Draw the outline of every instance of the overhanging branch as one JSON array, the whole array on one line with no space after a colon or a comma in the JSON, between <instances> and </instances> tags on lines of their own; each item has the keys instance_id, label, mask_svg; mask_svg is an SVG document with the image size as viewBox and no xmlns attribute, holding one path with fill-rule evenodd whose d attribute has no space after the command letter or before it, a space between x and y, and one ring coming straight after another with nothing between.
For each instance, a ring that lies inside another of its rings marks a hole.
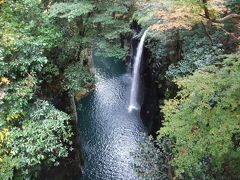
<instances>
[{"instance_id":1,"label":"overhanging branch","mask_svg":"<svg viewBox=\"0 0 240 180\"><path fill-rule=\"evenodd\" d=\"M213 20L211 21L218 23L222 23L228 20L235 18L240 19L240 15L238 14L230 14L222 18Z\"/></svg>"}]
</instances>

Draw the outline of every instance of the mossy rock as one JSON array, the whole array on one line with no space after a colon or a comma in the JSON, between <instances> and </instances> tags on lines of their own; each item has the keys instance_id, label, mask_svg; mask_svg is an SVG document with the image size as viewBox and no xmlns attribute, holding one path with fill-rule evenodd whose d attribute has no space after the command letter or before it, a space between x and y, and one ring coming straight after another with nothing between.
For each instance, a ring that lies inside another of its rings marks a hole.
<instances>
[{"instance_id":1,"label":"mossy rock","mask_svg":"<svg viewBox=\"0 0 240 180\"><path fill-rule=\"evenodd\" d=\"M85 97L86 96L93 90L94 90L95 86L95 84L93 83L89 83L84 87L86 88L83 88L75 94L75 99L77 102L81 100L81 98Z\"/></svg>"}]
</instances>

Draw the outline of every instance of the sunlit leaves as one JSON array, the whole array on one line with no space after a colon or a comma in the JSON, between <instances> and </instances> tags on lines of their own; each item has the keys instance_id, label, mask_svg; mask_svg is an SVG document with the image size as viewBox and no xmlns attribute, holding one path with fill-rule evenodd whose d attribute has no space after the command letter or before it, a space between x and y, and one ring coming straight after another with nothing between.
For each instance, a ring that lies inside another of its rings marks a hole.
<instances>
[{"instance_id":1,"label":"sunlit leaves","mask_svg":"<svg viewBox=\"0 0 240 180\"><path fill-rule=\"evenodd\" d=\"M9 134L9 130L5 128L3 128L0 132L0 147L2 147L4 142L7 138ZM1 163L1 158L0 161Z\"/></svg>"},{"instance_id":2,"label":"sunlit leaves","mask_svg":"<svg viewBox=\"0 0 240 180\"><path fill-rule=\"evenodd\" d=\"M10 81L7 77L0 77L0 85L7 85L11 82Z\"/></svg>"},{"instance_id":3,"label":"sunlit leaves","mask_svg":"<svg viewBox=\"0 0 240 180\"><path fill-rule=\"evenodd\" d=\"M139 2L139 6L140 6L139 10L135 12L133 17L142 25L145 27L147 27L153 31L158 31L162 32L167 31L173 29L191 29L194 24L201 22L205 22L209 19L215 19L219 17L222 12L226 11L225 3L221 0L209 0L203 3L203 1L193 0L172 0L162 1L164 0L157 1L153 0L151 1L143 1ZM206 9L209 17L206 17L205 11Z\"/></svg>"},{"instance_id":4,"label":"sunlit leaves","mask_svg":"<svg viewBox=\"0 0 240 180\"><path fill-rule=\"evenodd\" d=\"M77 17L79 17L82 15L84 15L92 11L94 7L91 3L84 1L86 2L70 3L56 3L52 5L50 9L50 13L49 16L51 17L55 17L66 18L70 21Z\"/></svg>"},{"instance_id":5,"label":"sunlit leaves","mask_svg":"<svg viewBox=\"0 0 240 180\"><path fill-rule=\"evenodd\" d=\"M0 120L0 179L10 179L14 178L25 179L31 179L36 177L44 163L49 165L58 164L58 159L68 155L68 148L71 143L69 139L72 135L69 123L70 117L66 114L57 110L47 102L43 101L39 101L35 102L37 98L37 93L40 89L39 84L44 80L48 81L59 74L57 66L50 63L47 57L48 52L58 45L62 40L62 33L56 28L42 11L41 6L41 1L29 0L13 1L9 0L1 5L0 20Z\"/></svg>"},{"instance_id":6,"label":"sunlit leaves","mask_svg":"<svg viewBox=\"0 0 240 180\"><path fill-rule=\"evenodd\" d=\"M15 167L20 170L19 174L24 177L35 175L30 171L35 171L33 167L40 166L43 161L51 165L52 164L59 165L58 159L61 157L65 157L69 154L65 145L71 143L68 139L72 136L71 129L69 123L70 118L66 113L61 112L56 109L46 101L37 101L26 118L32 121L27 120L23 122L21 128L14 128L10 130L11 141L7 143L9 148L10 148L14 155L13 157L18 159L18 163Z\"/></svg>"},{"instance_id":7,"label":"sunlit leaves","mask_svg":"<svg viewBox=\"0 0 240 180\"><path fill-rule=\"evenodd\" d=\"M17 83L14 83L8 86L7 89L7 94L3 100L4 104L3 108L2 106L2 111L0 114L4 114L6 119L6 121L10 121L20 119L25 111L29 104L29 102L32 98L34 94L36 82L36 79L30 76L27 78L22 80Z\"/></svg>"},{"instance_id":8,"label":"sunlit leaves","mask_svg":"<svg viewBox=\"0 0 240 180\"><path fill-rule=\"evenodd\" d=\"M201 71L197 71L191 76L177 79L176 82L182 90L178 94L176 98L165 102L163 109L165 118L164 127L158 132L160 133L159 137L169 136L176 140L176 156L174 160L174 165L178 168L177 173L189 172L191 168L197 167L204 157L210 157L216 167L221 168L223 165L225 157L233 151L234 151L234 143L232 140L233 134L240 134L240 116L239 111L240 106L239 102L240 78L239 74L240 68L240 59L239 55L231 55L226 57L225 56L223 63L219 63L215 66L211 66ZM239 153L239 149L235 151Z\"/></svg>"},{"instance_id":9,"label":"sunlit leaves","mask_svg":"<svg viewBox=\"0 0 240 180\"><path fill-rule=\"evenodd\" d=\"M0 161L0 177L4 179L9 179L13 177L13 164L16 162L12 161L11 157L12 153L11 151L7 146L7 144L10 140L9 134L10 136L9 130L5 128L1 128L1 124L0 127Z\"/></svg>"},{"instance_id":10,"label":"sunlit leaves","mask_svg":"<svg viewBox=\"0 0 240 180\"><path fill-rule=\"evenodd\" d=\"M128 13L128 10L126 6L120 5L116 5L116 6L111 7L113 8L109 8L107 12L110 13L116 13L123 14Z\"/></svg>"},{"instance_id":11,"label":"sunlit leaves","mask_svg":"<svg viewBox=\"0 0 240 180\"><path fill-rule=\"evenodd\" d=\"M176 2L168 1L162 1L156 2L155 1L145 4L143 3L142 7L143 8L138 11L135 12L134 19L138 20L138 22L144 26L146 26L150 29L154 31L160 31L162 32L173 29L190 29L193 24L202 20L202 17L193 15L193 13L194 9L190 6L186 4L179 6Z\"/></svg>"},{"instance_id":12,"label":"sunlit leaves","mask_svg":"<svg viewBox=\"0 0 240 180\"><path fill-rule=\"evenodd\" d=\"M4 3L6 1L4 0L0 0L0 5Z\"/></svg>"},{"instance_id":13,"label":"sunlit leaves","mask_svg":"<svg viewBox=\"0 0 240 180\"><path fill-rule=\"evenodd\" d=\"M128 8L133 5L133 1L125 2L121 1L101 1L101 3L93 1L84 1L73 3L63 2L65 3L56 3L52 5L49 11L49 17L58 21L62 19L60 22L64 24L62 30L66 29L65 25L66 26L71 29L71 34L66 34L69 39L63 45L68 48L64 48L64 55L61 56L61 61L63 56L65 59L66 54L73 51L82 51L86 47L90 47L94 45L98 50L98 55L106 56L111 57L116 57L122 59L126 57L125 49L121 45L115 47L116 44L120 44L123 37L131 33L128 22L130 14ZM112 51L105 46L110 44L110 46L114 46L114 50ZM110 51L112 52L107 52L106 50Z\"/></svg>"}]
</instances>

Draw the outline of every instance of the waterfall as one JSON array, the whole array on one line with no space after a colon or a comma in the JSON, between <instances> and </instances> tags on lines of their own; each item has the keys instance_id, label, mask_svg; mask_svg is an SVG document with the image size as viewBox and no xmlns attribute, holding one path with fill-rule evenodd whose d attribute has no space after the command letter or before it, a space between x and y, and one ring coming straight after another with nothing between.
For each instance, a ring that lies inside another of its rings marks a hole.
<instances>
[{"instance_id":1,"label":"waterfall","mask_svg":"<svg viewBox=\"0 0 240 180\"><path fill-rule=\"evenodd\" d=\"M147 31L146 30L141 38L140 43L138 45L137 49L137 53L134 59L133 73L133 77L131 89L130 99L130 103L128 109L129 113L130 112L134 109L136 110L139 109L139 105L138 100L139 88L140 72L140 67L142 56L143 49L144 45L144 41L146 36Z\"/></svg>"}]
</instances>

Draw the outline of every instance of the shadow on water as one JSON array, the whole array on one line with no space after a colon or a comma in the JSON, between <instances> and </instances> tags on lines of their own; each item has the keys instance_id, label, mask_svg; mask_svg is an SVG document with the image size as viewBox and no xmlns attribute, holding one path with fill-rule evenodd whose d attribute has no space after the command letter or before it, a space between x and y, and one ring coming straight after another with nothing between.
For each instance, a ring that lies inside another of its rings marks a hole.
<instances>
[{"instance_id":1,"label":"shadow on water","mask_svg":"<svg viewBox=\"0 0 240 180\"><path fill-rule=\"evenodd\" d=\"M140 116L138 111L128 112L128 108L131 82L131 78L126 71L126 68L122 62L104 58L94 57L94 62L96 70L96 80L97 78L96 89L91 94L81 100L78 106L79 127L85 162L83 170L83 177L80 179L89 180L119 180L117 179L132 180L137 179L132 167L133 157L129 154L136 149L141 141L141 132L145 132L145 129L141 121Z\"/></svg>"}]
</instances>

